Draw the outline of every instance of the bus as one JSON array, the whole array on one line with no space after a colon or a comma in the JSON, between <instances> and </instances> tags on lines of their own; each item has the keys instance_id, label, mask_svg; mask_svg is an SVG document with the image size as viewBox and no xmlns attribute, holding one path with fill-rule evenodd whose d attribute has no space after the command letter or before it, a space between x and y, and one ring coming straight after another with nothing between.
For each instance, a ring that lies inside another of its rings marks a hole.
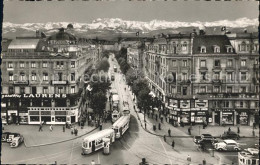
<instances>
[{"instance_id":1,"label":"bus","mask_svg":"<svg viewBox=\"0 0 260 165\"><path fill-rule=\"evenodd\" d=\"M123 116L121 117L113 124L112 128L115 132L115 138L117 138L117 139L121 137L126 131L129 128L130 116Z\"/></svg>"},{"instance_id":2,"label":"bus","mask_svg":"<svg viewBox=\"0 0 260 165\"><path fill-rule=\"evenodd\" d=\"M115 122L120 118L121 114L119 110L113 110L112 115L112 122L114 123Z\"/></svg>"},{"instance_id":3,"label":"bus","mask_svg":"<svg viewBox=\"0 0 260 165\"><path fill-rule=\"evenodd\" d=\"M104 129L104 130L97 132L88 136L84 138L82 145L82 155L90 154L91 153L100 149L104 147L105 143L104 144L104 139L106 138L110 139L110 143L113 143L115 140L115 134L113 129Z\"/></svg>"}]
</instances>

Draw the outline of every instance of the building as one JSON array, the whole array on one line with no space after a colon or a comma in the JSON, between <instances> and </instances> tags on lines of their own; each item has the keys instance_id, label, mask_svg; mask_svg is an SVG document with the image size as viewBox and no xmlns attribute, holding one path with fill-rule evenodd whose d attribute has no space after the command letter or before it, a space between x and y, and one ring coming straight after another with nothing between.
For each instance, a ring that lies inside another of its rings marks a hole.
<instances>
[{"instance_id":1,"label":"building","mask_svg":"<svg viewBox=\"0 0 260 165\"><path fill-rule=\"evenodd\" d=\"M84 74L87 67L92 64L99 52L97 48L93 48L90 44L88 47L82 47L78 42L76 37L64 31L64 29L60 29L60 31L46 39L37 37L23 38L17 38L11 41L12 42L7 41L2 53L2 63L1 67L2 73L2 89L1 114L3 123L38 124L44 121L47 124L61 124L77 122L80 114L80 107L81 95L83 91L84 83L82 77Z\"/></svg>"},{"instance_id":2,"label":"building","mask_svg":"<svg viewBox=\"0 0 260 165\"><path fill-rule=\"evenodd\" d=\"M169 121L173 124L181 123L186 124L217 124L221 125L226 124L236 125L238 124L251 125L255 122L258 122L259 100L258 91L259 80L258 53L259 49L258 36L251 33L219 35L207 35L201 30L199 35L195 32L188 34L180 34L162 35L156 38L151 42L145 42L144 60L145 72L150 87L157 97L164 102L164 109L168 114Z\"/></svg>"}]
</instances>

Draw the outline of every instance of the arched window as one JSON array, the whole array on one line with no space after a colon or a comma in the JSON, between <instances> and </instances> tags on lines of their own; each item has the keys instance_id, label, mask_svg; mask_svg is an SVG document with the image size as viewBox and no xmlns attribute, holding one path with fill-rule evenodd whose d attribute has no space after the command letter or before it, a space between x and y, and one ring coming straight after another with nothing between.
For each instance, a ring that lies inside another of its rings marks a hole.
<instances>
[{"instance_id":1,"label":"arched window","mask_svg":"<svg viewBox=\"0 0 260 165\"><path fill-rule=\"evenodd\" d=\"M205 46L201 46L200 52L202 53L206 53L206 47Z\"/></svg>"},{"instance_id":2,"label":"arched window","mask_svg":"<svg viewBox=\"0 0 260 165\"><path fill-rule=\"evenodd\" d=\"M182 46L182 50L185 51L187 50L187 42L184 42Z\"/></svg>"},{"instance_id":3,"label":"arched window","mask_svg":"<svg viewBox=\"0 0 260 165\"><path fill-rule=\"evenodd\" d=\"M240 51L246 51L246 43L243 41L240 46Z\"/></svg>"}]
</instances>

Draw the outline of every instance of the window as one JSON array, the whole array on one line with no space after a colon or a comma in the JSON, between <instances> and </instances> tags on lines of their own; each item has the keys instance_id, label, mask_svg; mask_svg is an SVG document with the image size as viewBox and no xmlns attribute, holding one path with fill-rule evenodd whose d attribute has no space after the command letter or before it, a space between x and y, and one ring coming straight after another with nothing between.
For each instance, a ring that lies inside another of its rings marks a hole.
<instances>
[{"instance_id":1,"label":"window","mask_svg":"<svg viewBox=\"0 0 260 165\"><path fill-rule=\"evenodd\" d=\"M200 67L206 67L206 60L201 60L200 63Z\"/></svg>"},{"instance_id":2,"label":"window","mask_svg":"<svg viewBox=\"0 0 260 165\"><path fill-rule=\"evenodd\" d=\"M43 87L43 93L46 94L48 93L48 87Z\"/></svg>"},{"instance_id":3,"label":"window","mask_svg":"<svg viewBox=\"0 0 260 165\"><path fill-rule=\"evenodd\" d=\"M240 91L241 93L245 93L246 91L246 87L240 87Z\"/></svg>"},{"instance_id":4,"label":"window","mask_svg":"<svg viewBox=\"0 0 260 165\"><path fill-rule=\"evenodd\" d=\"M224 106L225 108L229 108L230 106L229 101L224 101Z\"/></svg>"},{"instance_id":5,"label":"window","mask_svg":"<svg viewBox=\"0 0 260 165\"><path fill-rule=\"evenodd\" d=\"M25 92L25 87L20 87L20 94L24 94Z\"/></svg>"},{"instance_id":6,"label":"window","mask_svg":"<svg viewBox=\"0 0 260 165\"><path fill-rule=\"evenodd\" d=\"M32 73L32 81L36 81L36 73Z\"/></svg>"},{"instance_id":7,"label":"window","mask_svg":"<svg viewBox=\"0 0 260 165\"><path fill-rule=\"evenodd\" d=\"M75 81L75 73L71 73L71 81Z\"/></svg>"},{"instance_id":8,"label":"window","mask_svg":"<svg viewBox=\"0 0 260 165\"><path fill-rule=\"evenodd\" d=\"M201 72L201 79L203 80L207 80L206 76L206 72Z\"/></svg>"},{"instance_id":9,"label":"window","mask_svg":"<svg viewBox=\"0 0 260 165\"><path fill-rule=\"evenodd\" d=\"M243 108L244 106L244 102L242 101L240 101L240 107Z\"/></svg>"},{"instance_id":10,"label":"window","mask_svg":"<svg viewBox=\"0 0 260 165\"><path fill-rule=\"evenodd\" d=\"M13 68L13 63L12 62L8 62L8 68Z\"/></svg>"},{"instance_id":11,"label":"window","mask_svg":"<svg viewBox=\"0 0 260 165\"><path fill-rule=\"evenodd\" d=\"M201 53L206 53L206 48L207 47L203 46L201 48Z\"/></svg>"},{"instance_id":12,"label":"window","mask_svg":"<svg viewBox=\"0 0 260 165\"><path fill-rule=\"evenodd\" d=\"M63 89L63 87L58 87L58 94L61 94Z\"/></svg>"},{"instance_id":13,"label":"window","mask_svg":"<svg viewBox=\"0 0 260 165\"><path fill-rule=\"evenodd\" d=\"M232 93L232 86L228 87L227 88L227 93Z\"/></svg>"},{"instance_id":14,"label":"window","mask_svg":"<svg viewBox=\"0 0 260 165\"><path fill-rule=\"evenodd\" d=\"M48 73L43 73L43 81L48 81Z\"/></svg>"},{"instance_id":15,"label":"window","mask_svg":"<svg viewBox=\"0 0 260 165\"><path fill-rule=\"evenodd\" d=\"M13 81L14 79L13 73L11 72L9 72L9 81Z\"/></svg>"},{"instance_id":16,"label":"window","mask_svg":"<svg viewBox=\"0 0 260 165\"><path fill-rule=\"evenodd\" d=\"M220 78L220 72L214 72L214 76L213 74L214 77L212 77L216 80L219 80Z\"/></svg>"},{"instance_id":17,"label":"window","mask_svg":"<svg viewBox=\"0 0 260 165\"><path fill-rule=\"evenodd\" d=\"M20 79L21 81L25 81L25 73L21 72L20 75Z\"/></svg>"},{"instance_id":18,"label":"window","mask_svg":"<svg viewBox=\"0 0 260 165\"><path fill-rule=\"evenodd\" d=\"M247 66L246 65L246 60L242 59L244 60L241 60L241 67Z\"/></svg>"},{"instance_id":19,"label":"window","mask_svg":"<svg viewBox=\"0 0 260 165\"><path fill-rule=\"evenodd\" d=\"M218 46L214 46L214 53L219 53L220 51L220 47Z\"/></svg>"},{"instance_id":20,"label":"window","mask_svg":"<svg viewBox=\"0 0 260 165\"><path fill-rule=\"evenodd\" d=\"M220 87L218 86L214 86L214 91L215 93L219 93L220 91Z\"/></svg>"},{"instance_id":21,"label":"window","mask_svg":"<svg viewBox=\"0 0 260 165\"><path fill-rule=\"evenodd\" d=\"M9 94L14 94L14 88L13 87L9 87Z\"/></svg>"},{"instance_id":22,"label":"window","mask_svg":"<svg viewBox=\"0 0 260 165\"><path fill-rule=\"evenodd\" d=\"M219 102L217 101L213 101L213 106L215 107L219 107Z\"/></svg>"},{"instance_id":23,"label":"window","mask_svg":"<svg viewBox=\"0 0 260 165\"><path fill-rule=\"evenodd\" d=\"M233 51L232 47L230 46L228 47L227 48L227 53L232 53Z\"/></svg>"},{"instance_id":24,"label":"window","mask_svg":"<svg viewBox=\"0 0 260 165\"><path fill-rule=\"evenodd\" d=\"M244 42L242 42L240 46L240 51L246 51L246 43Z\"/></svg>"},{"instance_id":25,"label":"window","mask_svg":"<svg viewBox=\"0 0 260 165\"><path fill-rule=\"evenodd\" d=\"M31 68L36 68L36 63L35 62L31 62Z\"/></svg>"},{"instance_id":26,"label":"window","mask_svg":"<svg viewBox=\"0 0 260 165\"><path fill-rule=\"evenodd\" d=\"M247 80L247 76L246 72L241 72L241 81L246 81Z\"/></svg>"},{"instance_id":27,"label":"window","mask_svg":"<svg viewBox=\"0 0 260 165\"><path fill-rule=\"evenodd\" d=\"M48 64L45 60L43 63L43 68L47 68L48 66Z\"/></svg>"},{"instance_id":28,"label":"window","mask_svg":"<svg viewBox=\"0 0 260 165\"><path fill-rule=\"evenodd\" d=\"M229 81L233 81L233 72L228 72L227 75L227 80Z\"/></svg>"},{"instance_id":29,"label":"window","mask_svg":"<svg viewBox=\"0 0 260 165\"><path fill-rule=\"evenodd\" d=\"M187 60L183 60L183 65L181 66L186 67L187 67Z\"/></svg>"},{"instance_id":30,"label":"window","mask_svg":"<svg viewBox=\"0 0 260 165\"><path fill-rule=\"evenodd\" d=\"M187 87L183 87L183 95L187 95Z\"/></svg>"},{"instance_id":31,"label":"window","mask_svg":"<svg viewBox=\"0 0 260 165\"><path fill-rule=\"evenodd\" d=\"M20 62L20 68L24 68L25 66L24 62Z\"/></svg>"},{"instance_id":32,"label":"window","mask_svg":"<svg viewBox=\"0 0 260 165\"><path fill-rule=\"evenodd\" d=\"M72 94L75 93L75 86L71 86L71 92Z\"/></svg>"},{"instance_id":33,"label":"window","mask_svg":"<svg viewBox=\"0 0 260 165\"><path fill-rule=\"evenodd\" d=\"M255 107L258 108L259 106L259 102L257 101L255 101Z\"/></svg>"},{"instance_id":34,"label":"window","mask_svg":"<svg viewBox=\"0 0 260 165\"><path fill-rule=\"evenodd\" d=\"M220 60L219 59L214 61L214 66L216 67L220 67Z\"/></svg>"},{"instance_id":35,"label":"window","mask_svg":"<svg viewBox=\"0 0 260 165\"><path fill-rule=\"evenodd\" d=\"M60 63L60 67L63 68L64 66L64 64L62 60Z\"/></svg>"},{"instance_id":36,"label":"window","mask_svg":"<svg viewBox=\"0 0 260 165\"><path fill-rule=\"evenodd\" d=\"M255 92L258 93L259 93L259 87L257 86L255 86Z\"/></svg>"},{"instance_id":37,"label":"window","mask_svg":"<svg viewBox=\"0 0 260 165\"><path fill-rule=\"evenodd\" d=\"M206 86L201 86L200 89L201 94L202 93L206 93Z\"/></svg>"},{"instance_id":38,"label":"window","mask_svg":"<svg viewBox=\"0 0 260 165\"><path fill-rule=\"evenodd\" d=\"M176 60L172 60L173 67L174 67L178 66L176 64Z\"/></svg>"},{"instance_id":39,"label":"window","mask_svg":"<svg viewBox=\"0 0 260 165\"><path fill-rule=\"evenodd\" d=\"M187 73L183 73L182 76L182 77L185 82L188 78Z\"/></svg>"},{"instance_id":40,"label":"window","mask_svg":"<svg viewBox=\"0 0 260 165\"><path fill-rule=\"evenodd\" d=\"M228 59L227 64L228 67L232 67L233 65L233 60L232 59Z\"/></svg>"},{"instance_id":41,"label":"window","mask_svg":"<svg viewBox=\"0 0 260 165\"><path fill-rule=\"evenodd\" d=\"M182 51L186 51L187 49L187 42L184 42L182 46Z\"/></svg>"}]
</instances>

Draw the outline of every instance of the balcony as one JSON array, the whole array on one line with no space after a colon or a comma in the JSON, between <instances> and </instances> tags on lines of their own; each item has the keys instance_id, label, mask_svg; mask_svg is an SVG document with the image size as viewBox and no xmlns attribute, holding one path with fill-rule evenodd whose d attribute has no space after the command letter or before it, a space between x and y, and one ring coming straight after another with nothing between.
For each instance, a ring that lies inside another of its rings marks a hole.
<instances>
[{"instance_id":1,"label":"balcony","mask_svg":"<svg viewBox=\"0 0 260 165\"><path fill-rule=\"evenodd\" d=\"M219 84L223 83L223 80L219 79L212 79L212 83L215 84Z\"/></svg>"},{"instance_id":2,"label":"balcony","mask_svg":"<svg viewBox=\"0 0 260 165\"><path fill-rule=\"evenodd\" d=\"M27 80L23 81L13 81L13 85L29 85L29 81Z\"/></svg>"},{"instance_id":3,"label":"balcony","mask_svg":"<svg viewBox=\"0 0 260 165\"><path fill-rule=\"evenodd\" d=\"M60 81L52 81L52 85L67 85L68 83L68 81L64 80Z\"/></svg>"},{"instance_id":4,"label":"balcony","mask_svg":"<svg viewBox=\"0 0 260 165\"><path fill-rule=\"evenodd\" d=\"M198 70L203 71L207 71L209 69L206 67L200 67L200 69Z\"/></svg>"}]
</instances>

